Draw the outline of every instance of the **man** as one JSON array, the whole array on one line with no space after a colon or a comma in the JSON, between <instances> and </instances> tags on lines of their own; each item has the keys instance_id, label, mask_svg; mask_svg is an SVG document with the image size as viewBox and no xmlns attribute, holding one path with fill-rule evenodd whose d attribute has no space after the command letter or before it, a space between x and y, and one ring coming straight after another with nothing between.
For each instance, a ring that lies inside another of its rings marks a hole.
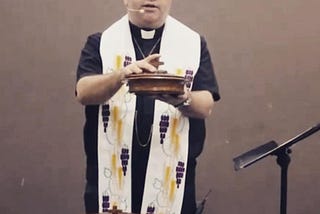
<instances>
[{"instance_id":1,"label":"man","mask_svg":"<svg viewBox=\"0 0 320 214\"><path fill-rule=\"evenodd\" d=\"M128 13L101 34L99 33L89 36L81 55L77 73L76 95L79 102L85 106L86 120L84 131L84 141L87 158L87 182L85 194L86 213L104 212L116 206L123 211L137 213L194 213L196 209L195 194L195 174L196 158L202 151L205 135L204 119L211 114L214 102L220 99L218 88L209 54L204 38L181 23L168 15L173 0L123 0ZM186 85L184 94L178 96L165 94L154 96L145 96L129 93L125 83L128 76L145 71L155 72L159 69L152 63L161 59L165 63L158 68L174 74L184 76L189 80Z\"/></svg>"}]
</instances>

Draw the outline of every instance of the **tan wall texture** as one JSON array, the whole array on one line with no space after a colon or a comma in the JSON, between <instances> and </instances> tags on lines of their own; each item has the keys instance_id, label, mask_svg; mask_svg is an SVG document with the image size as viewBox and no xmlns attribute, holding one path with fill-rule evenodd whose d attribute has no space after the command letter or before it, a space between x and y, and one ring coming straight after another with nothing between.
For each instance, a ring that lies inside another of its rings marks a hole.
<instances>
[{"instance_id":1,"label":"tan wall texture","mask_svg":"<svg viewBox=\"0 0 320 214\"><path fill-rule=\"evenodd\" d=\"M197 191L199 200L211 187L212 193L207 202L206 213L225 214L270 214L279 213L280 172L274 157L268 157L248 168L237 172L233 170L232 158L250 149L272 140L282 143L304 130L320 122L320 101L319 97L320 85L320 33L319 16L320 0L291 0L275 1L249 0L245 1L227 0L174 0L172 14L205 36L211 51L221 91L222 99L215 107L214 115L207 120L207 139L204 152L199 159L197 173ZM75 72L80 52L88 34L102 30L125 12L121 0L41 0L0 0L0 45L1 49L0 66L0 88L1 94L0 119L0 213L9 214L31 213L36 214L83 213L82 195L84 182L84 156L82 140L83 109L74 99ZM319 168L320 134L317 133L293 146L292 160L289 169L288 198L288 214L318 214L320 210L320 172Z\"/></svg>"}]
</instances>

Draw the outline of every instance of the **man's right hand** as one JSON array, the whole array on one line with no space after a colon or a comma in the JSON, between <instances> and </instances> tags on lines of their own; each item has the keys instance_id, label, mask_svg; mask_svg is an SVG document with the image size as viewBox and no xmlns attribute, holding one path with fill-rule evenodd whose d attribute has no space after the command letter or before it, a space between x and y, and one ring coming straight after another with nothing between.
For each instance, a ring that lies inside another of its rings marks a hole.
<instances>
[{"instance_id":1,"label":"man's right hand","mask_svg":"<svg viewBox=\"0 0 320 214\"><path fill-rule=\"evenodd\" d=\"M145 71L150 72L155 72L158 70L157 66L162 63L158 61L161 56L160 54L153 54L141 60L136 61L132 63L121 69L124 75L124 77L125 79L128 75L136 73L141 73Z\"/></svg>"}]
</instances>

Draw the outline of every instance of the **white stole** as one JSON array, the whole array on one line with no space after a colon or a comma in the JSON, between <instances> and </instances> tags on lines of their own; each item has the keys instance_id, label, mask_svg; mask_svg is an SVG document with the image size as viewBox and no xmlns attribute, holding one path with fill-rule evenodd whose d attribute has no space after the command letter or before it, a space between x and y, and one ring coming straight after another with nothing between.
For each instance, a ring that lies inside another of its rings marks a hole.
<instances>
[{"instance_id":1,"label":"white stole","mask_svg":"<svg viewBox=\"0 0 320 214\"><path fill-rule=\"evenodd\" d=\"M150 149L141 213L177 214L181 212L184 191L188 153L189 120L176 109L172 105L156 100L151 144ZM113 97L99 108L98 127L98 178L99 200L99 213L116 206L124 212L131 212L131 171L131 159L133 128L135 112L136 95L128 93L128 87L124 84ZM185 76L191 81L198 69L200 61L200 36L196 33L172 17L168 16L163 32L160 49L161 59L164 63L160 68L176 75ZM102 60L104 74L117 70L135 61L135 53L130 31L128 16L127 14L103 32L100 45L100 53Z\"/></svg>"}]
</instances>

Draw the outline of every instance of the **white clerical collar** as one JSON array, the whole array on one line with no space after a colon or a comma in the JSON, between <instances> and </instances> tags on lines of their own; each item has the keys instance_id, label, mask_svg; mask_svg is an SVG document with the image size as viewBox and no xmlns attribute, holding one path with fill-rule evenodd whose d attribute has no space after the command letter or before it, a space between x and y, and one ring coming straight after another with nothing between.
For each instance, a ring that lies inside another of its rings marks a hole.
<instances>
[{"instance_id":1,"label":"white clerical collar","mask_svg":"<svg viewBox=\"0 0 320 214\"><path fill-rule=\"evenodd\" d=\"M156 31L155 29L153 30L146 31L146 30L141 29L141 38L144 39L153 39Z\"/></svg>"}]
</instances>

